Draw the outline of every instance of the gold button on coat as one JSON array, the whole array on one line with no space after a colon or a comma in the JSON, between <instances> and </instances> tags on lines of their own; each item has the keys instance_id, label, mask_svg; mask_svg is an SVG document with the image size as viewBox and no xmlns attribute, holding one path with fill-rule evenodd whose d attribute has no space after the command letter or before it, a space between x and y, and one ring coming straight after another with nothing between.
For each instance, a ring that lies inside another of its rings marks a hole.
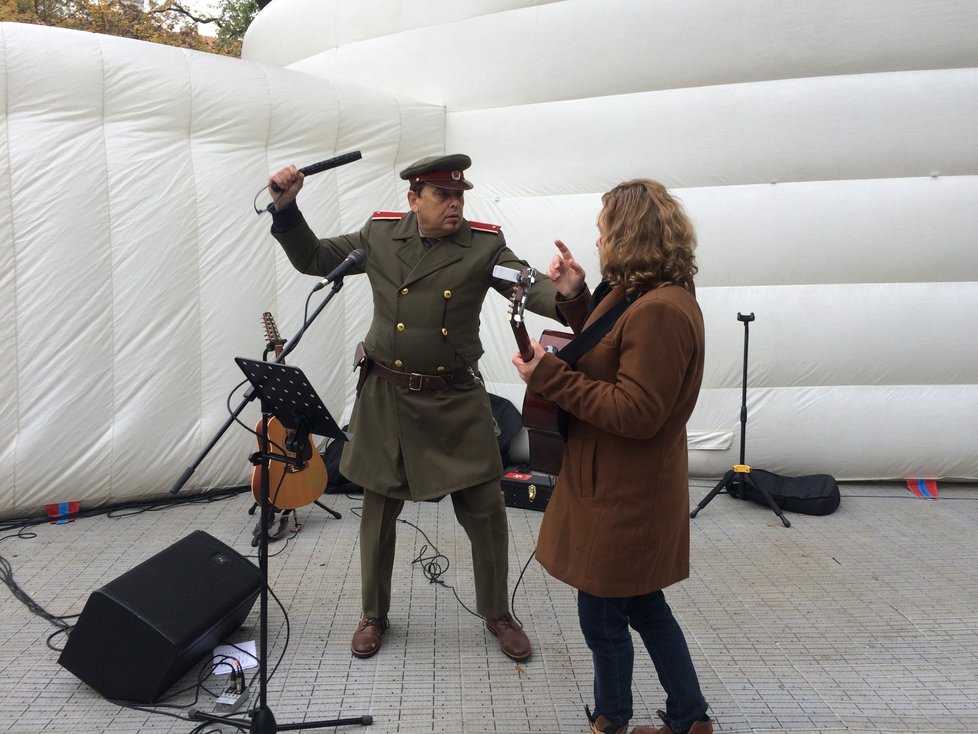
<instances>
[{"instance_id":1,"label":"gold button on coat","mask_svg":"<svg viewBox=\"0 0 978 734\"><path fill-rule=\"evenodd\" d=\"M402 360L398 359L397 358L394 362L394 366L399 368L403 366L403 364Z\"/></svg>"},{"instance_id":2,"label":"gold button on coat","mask_svg":"<svg viewBox=\"0 0 978 734\"><path fill-rule=\"evenodd\" d=\"M396 330L400 332L403 332L406 328L404 323L398 323L396 326Z\"/></svg>"},{"instance_id":3,"label":"gold button on coat","mask_svg":"<svg viewBox=\"0 0 978 734\"><path fill-rule=\"evenodd\" d=\"M444 298L449 300L452 296L452 292L449 290L445 290L443 294Z\"/></svg>"},{"instance_id":4,"label":"gold button on coat","mask_svg":"<svg viewBox=\"0 0 978 734\"><path fill-rule=\"evenodd\" d=\"M441 332L444 335L442 336L446 336L448 335L448 331L447 328L442 327Z\"/></svg>"},{"instance_id":5,"label":"gold button on coat","mask_svg":"<svg viewBox=\"0 0 978 734\"><path fill-rule=\"evenodd\" d=\"M406 295L409 293L409 289L407 287L403 287L400 292L402 295Z\"/></svg>"}]
</instances>

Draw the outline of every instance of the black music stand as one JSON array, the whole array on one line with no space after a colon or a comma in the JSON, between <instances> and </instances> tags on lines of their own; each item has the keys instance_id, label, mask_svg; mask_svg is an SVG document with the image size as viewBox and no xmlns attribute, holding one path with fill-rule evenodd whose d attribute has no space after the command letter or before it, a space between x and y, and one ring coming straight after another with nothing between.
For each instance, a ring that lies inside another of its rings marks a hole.
<instances>
[{"instance_id":1,"label":"black music stand","mask_svg":"<svg viewBox=\"0 0 978 734\"><path fill-rule=\"evenodd\" d=\"M753 312L747 315L738 313L737 319L744 323L744 343L743 366L742 399L740 417L741 426L739 463L726 472L721 480L690 514L690 518L695 518L699 511L705 507L716 495L723 491L738 499L747 499L746 487L749 487L762 497L770 508L781 520L785 527L790 527L790 523L767 489L755 482L751 474L751 467L745 463L745 451L747 408L748 336L748 324L755 319Z\"/></svg>"},{"instance_id":2,"label":"black music stand","mask_svg":"<svg viewBox=\"0 0 978 734\"><path fill-rule=\"evenodd\" d=\"M259 555L259 564L262 580L260 595L260 637L258 654L259 672L259 706L253 710L250 722L198 711L191 712L191 719L226 724L240 728L249 727L250 734L269 734L280 731L372 724L372 716L367 716L279 725L267 704L267 625L269 486L269 462L274 460L293 464L300 462L301 444L309 440L309 435L314 434L345 441L350 439L339 427L302 371L296 366L237 357L235 361L253 386L253 392L260 400L262 416L260 463L260 503L261 509ZM268 436L268 418L273 415L287 428L295 431L295 445L283 448L296 452L296 456L272 453Z\"/></svg>"}]
</instances>

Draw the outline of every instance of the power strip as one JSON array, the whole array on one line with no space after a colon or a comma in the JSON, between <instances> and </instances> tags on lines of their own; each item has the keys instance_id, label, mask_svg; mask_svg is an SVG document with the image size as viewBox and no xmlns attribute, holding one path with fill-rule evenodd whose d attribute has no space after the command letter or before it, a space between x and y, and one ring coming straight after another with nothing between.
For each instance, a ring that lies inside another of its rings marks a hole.
<instances>
[{"instance_id":1,"label":"power strip","mask_svg":"<svg viewBox=\"0 0 978 734\"><path fill-rule=\"evenodd\" d=\"M222 695L217 698L215 702L215 710L219 713L224 713L224 714L236 712L249 697L249 692L247 688L241 692L237 692L234 686L229 686Z\"/></svg>"}]
</instances>

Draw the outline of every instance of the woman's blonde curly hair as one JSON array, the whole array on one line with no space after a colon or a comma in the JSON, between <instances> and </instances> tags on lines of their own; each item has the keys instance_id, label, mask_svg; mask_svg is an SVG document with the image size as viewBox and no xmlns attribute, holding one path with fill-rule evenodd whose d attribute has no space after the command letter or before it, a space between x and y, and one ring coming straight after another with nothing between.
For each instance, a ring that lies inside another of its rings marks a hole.
<instances>
[{"instance_id":1,"label":"woman's blonde curly hair","mask_svg":"<svg viewBox=\"0 0 978 734\"><path fill-rule=\"evenodd\" d=\"M695 231L679 200L672 196L661 183L650 179L635 179L620 183L602 196L603 207L599 217L605 228L601 260L602 275L610 284L620 286L633 298L663 285L675 284L695 293L693 279L698 270L694 254L696 243Z\"/></svg>"}]
</instances>

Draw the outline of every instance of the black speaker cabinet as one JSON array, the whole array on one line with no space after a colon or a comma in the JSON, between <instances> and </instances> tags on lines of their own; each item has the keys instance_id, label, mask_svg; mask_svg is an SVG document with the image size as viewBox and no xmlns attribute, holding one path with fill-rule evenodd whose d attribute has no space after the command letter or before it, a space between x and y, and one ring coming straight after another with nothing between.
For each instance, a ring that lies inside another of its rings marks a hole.
<instances>
[{"instance_id":1,"label":"black speaker cabinet","mask_svg":"<svg viewBox=\"0 0 978 734\"><path fill-rule=\"evenodd\" d=\"M199 529L91 594L57 662L108 699L145 703L154 703L175 682L243 623L261 590L261 571L237 552Z\"/></svg>"}]
</instances>

